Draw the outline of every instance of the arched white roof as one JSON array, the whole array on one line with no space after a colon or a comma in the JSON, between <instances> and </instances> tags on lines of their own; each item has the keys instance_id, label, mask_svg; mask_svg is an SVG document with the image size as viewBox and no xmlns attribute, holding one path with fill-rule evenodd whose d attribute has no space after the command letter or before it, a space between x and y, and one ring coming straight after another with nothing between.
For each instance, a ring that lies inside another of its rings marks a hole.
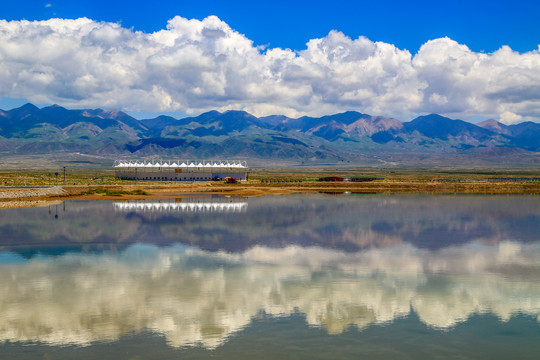
<instances>
[{"instance_id":1,"label":"arched white roof","mask_svg":"<svg viewBox=\"0 0 540 360\"><path fill-rule=\"evenodd\" d=\"M183 168L196 168L208 170L213 169L248 169L247 165L245 161L235 160L220 160L200 161L202 160L194 161L176 161L171 160L169 161L157 160L159 161L151 160L116 160L113 166L116 168L174 168L182 167Z\"/></svg>"}]
</instances>

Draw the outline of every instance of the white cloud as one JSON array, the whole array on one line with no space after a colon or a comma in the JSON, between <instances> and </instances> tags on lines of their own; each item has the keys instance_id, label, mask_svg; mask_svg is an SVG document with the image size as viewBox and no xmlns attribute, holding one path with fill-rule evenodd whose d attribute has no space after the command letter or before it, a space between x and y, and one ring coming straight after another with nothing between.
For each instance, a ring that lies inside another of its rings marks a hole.
<instances>
[{"instance_id":1,"label":"white cloud","mask_svg":"<svg viewBox=\"0 0 540 360\"><path fill-rule=\"evenodd\" d=\"M522 120L522 116L516 114L511 112L506 111L500 115L500 122L509 125L521 122Z\"/></svg>"},{"instance_id":2,"label":"white cloud","mask_svg":"<svg viewBox=\"0 0 540 360\"><path fill-rule=\"evenodd\" d=\"M538 108L540 104L540 94L537 90L540 86L540 54L538 50L522 54L512 51L507 45L492 54L475 53L466 46L458 43L448 38L442 38L429 41L423 45L412 61L420 79L428 85L424 91L425 101L418 107L418 111L439 112L461 116L481 115L499 117L504 120L505 116L511 111L522 120L537 120L540 115ZM436 99L446 99L441 103ZM537 105L535 109L531 104Z\"/></svg>"},{"instance_id":3,"label":"white cloud","mask_svg":"<svg viewBox=\"0 0 540 360\"><path fill-rule=\"evenodd\" d=\"M113 23L99 22L84 18L72 20L54 19L43 21L0 21L0 96L27 98L31 101L55 103L71 107L107 107L133 111L178 111L196 113L212 109L244 109L261 116L277 112L295 116L304 114L317 115L352 109L377 115L387 115L406 119L413 113L432 112L463 118L475 116L498 117L507 122L509 112L517 115L512 119L537 120L540 113L540 50L520 54L505 46L491 54L477 53L447 37L426 42L416 55L385 42L374 42L364 37L352 39L337 31L331 31L326 37L310 40L304 50L256 47L252 41L215 16L199 20L190 20L177 16L169 21L166 29L150 34L134 31Z\"/></svg>"}]
</instances>

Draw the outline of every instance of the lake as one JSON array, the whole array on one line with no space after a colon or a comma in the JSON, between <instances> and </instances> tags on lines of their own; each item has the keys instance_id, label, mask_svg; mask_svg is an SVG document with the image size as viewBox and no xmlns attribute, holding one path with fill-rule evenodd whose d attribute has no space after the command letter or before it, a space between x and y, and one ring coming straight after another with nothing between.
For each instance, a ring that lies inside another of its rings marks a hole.
<instances>
[{"instance_id":1,"label":"lake","mask_svg":"<svg viewBox=\"0 0 540 360\"><path fill-rule=\"evenodd\" d=\"M239 359L389 359L537 359L540 355L540 204L538 195L433 195L303 194L252 198L206 196L178 199L114 201L66 201L41 207L0 210L0 359Z\"/></svg>"}]
</instances>

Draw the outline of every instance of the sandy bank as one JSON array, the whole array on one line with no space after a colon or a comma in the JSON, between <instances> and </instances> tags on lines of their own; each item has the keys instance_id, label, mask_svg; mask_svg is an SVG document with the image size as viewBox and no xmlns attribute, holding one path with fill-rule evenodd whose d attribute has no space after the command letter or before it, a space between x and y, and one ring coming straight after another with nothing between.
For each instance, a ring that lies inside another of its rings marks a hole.
<instances>
[{"instance_id":1,"label":"sandy bank","mask_svg":"<svg viewBox=\"0 0 540 360\"><path fill-rule=\"evenodd\" d=\"M246 197L310 192L315 193L381 193L385 194L398 193L464 194L540 194L540 182L480 182L476 181L442 182L433 181L427 182L401 181L376 181L356 183L334 182L271 183L267 184L256 182L237 184L227 184L214 182L153 184L149 185L77 186L61 186L42 188L0 188L0 208L28 206L40 206L38 201L50 201L70 199L116 199L175 198L191 196L201 194L218 194L228 196L239 196ZM114 196L107 193L92 193L91 189L97 188L117 192L126 192L138 189L145 191L148 195L135 195L123 194Z\"/></svg>"}]
</instances>

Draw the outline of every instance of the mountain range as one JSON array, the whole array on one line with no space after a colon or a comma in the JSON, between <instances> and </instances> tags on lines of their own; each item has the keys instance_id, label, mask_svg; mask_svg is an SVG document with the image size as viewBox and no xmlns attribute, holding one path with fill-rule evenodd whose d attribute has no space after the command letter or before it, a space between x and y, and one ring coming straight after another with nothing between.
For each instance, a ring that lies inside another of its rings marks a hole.
<instances>
[{"instance_id":1,"label":"mountain range","mask_svg":"<svg viewBox=\"0 0 540 360\"><path fill-rule=\"evenodd\" d=\"M451 119L435 114L421 116L409 122L381 116L373 116L352 111L320 117L291 118L280 115L257 117L243 111L209 111L198 116L178 119L167 116L138 120L120 111L95 109L89 110L70 110L57 105L39 108L30 103L8 111L0 110L0 154L7 155L59 154L78 153L110 158L178 157L188 159L232 158L247 159L258 162L309 164L332 164L397 165L401 164L422 165L442 163L455 164L508 164L529 166L540 164L540 123L526 122L513 125L505 125L494 120L487 120L477 124Z\"/></svg>"}]
</instances>

